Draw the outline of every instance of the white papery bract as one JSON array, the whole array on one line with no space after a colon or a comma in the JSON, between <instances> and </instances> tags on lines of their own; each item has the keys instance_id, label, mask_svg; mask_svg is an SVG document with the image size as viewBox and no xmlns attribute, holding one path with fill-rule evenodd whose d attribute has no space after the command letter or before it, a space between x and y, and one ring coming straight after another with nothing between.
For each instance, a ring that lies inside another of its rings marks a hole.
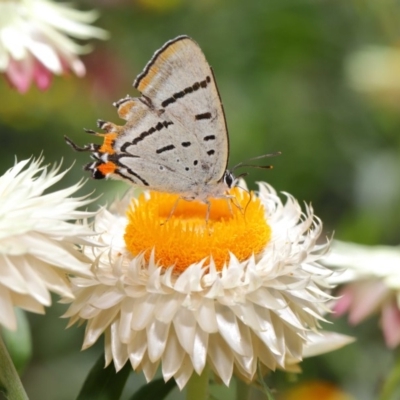
<instances>
[{"instance_id":1,"label":"white papery bract","mask_svg":"<svg viewBox=\"0 0 400 400\"><path fill-rule=\"evenodd\" d=\"M92 258L94 278L73 278L75 299L65 315L70 318L70 324L87 319L87 324L83 348L87 348L95 343L101 334L105 333L106 365L113 361L118 371L129 360L133 368L143 370L147 381L152 379L160 364L165 381L173 377L182 389L194 371L200 375L207 362L227 386L234 372L247 381L254 379L258 361L271 370L278 368L289 369L301 360L307 351L324 352L324 332L319 333L321 340L314 339L319 327L318 322L326 311L325 302L331 298L324 289L330 288L326 280L332 272L318 263L319 258L329 248L329 243L317 244L323 226L309 206L303 214L297 201L288 194L284 205L271 186L261 182L257 195L265 210L265 218L273 234L261 253L240 261L232 254L229 262L219 271L212 262L202 260L187 267L182 273L176 274L172 266L158 266L154 251L148 262L142 254L133 257L125 246L124 232L128 222L124 202L116 202L110 210L103 209L96 217L95 226L105 247L85 247L84 254ZM343 337L326 335L328 346L344 344Z\"/></svg>"},{"instance_id":2,"label":"white papery bract","mask_svg":"<svg viewBox=\"0 0 400 400\"><path fill-rule=\"evenodd\" d=\"M47 89L50 84L52 74L59 75L71 70L78 76L83 76L86 68L77 55L88 52L89 48L76 43L70 38L86 39L95 38L104 39L109 36L104 30L88 25L97 18L97 13L92 11L81 11L73 9L70 5L57 3L47 0L1 0L0 5L0 72L4 72L9 81L18 91L23 93L28 90L32 81L42 90Z\"/></svg>"},{"instance_id":3,"label":"white papery bract","mask_svg":"<svg viewBox=\"0 0 400 400\"><path fill-rule=\"evenodd\" d=\"M86 197L69 197L82 187L82 182L65 189L43 194L46 190L62 179L66 172L59 172L59 166L50 170L45 166L41 166L42 159L21 161L0 177L0 324L14 331L17 325L13 307L16 306L32 312L43 313L44 307L51 304L50 291L69 298L73 297L67 273L76 276L91 277L90 266L87 259L76 248L75 244L95 244L92 238L94 233L86 223L77 224L76 221L93 216L91 212L77 211L77 208L84 206L92 201Z\"/></svg>"}]
</instances>

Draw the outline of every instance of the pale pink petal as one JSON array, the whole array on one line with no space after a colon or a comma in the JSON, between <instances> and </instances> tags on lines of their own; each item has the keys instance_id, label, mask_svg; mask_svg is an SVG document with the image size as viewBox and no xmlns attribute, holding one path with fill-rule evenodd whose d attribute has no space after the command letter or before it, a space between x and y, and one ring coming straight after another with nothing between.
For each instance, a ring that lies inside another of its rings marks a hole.
<instances>
[{"instance_id":1,"label":"pale pink petal","mask_svg":"<svg viewBox=\"0 0 400 400\"><path fill-rule=\"evenodd\" d=\"M51 83L52 79L52 75L50 71L43 66L40 62L36 61L35 60L35 64L33 72L33 78L38 88L43 91L48 89Z\"/></svg>"},{"instance_id":2,"label":"pale pink petal","mask_svg":"<svg viewBox=\"0 0 400 400\"><path fill-rule=\"evenodd\" d=\"M350 307L349 316L349 322L355 325L359 323L367 317L374 313L379 307L379 306L388 294L388 289L382 281L367 281L351 284L354 291L354 300Z\"/></svg>"},{"instance_id":3,"label":"pale pink petal","mask_svg":"<svg viewBox=\"0 0 400 400\"><path fill-rule=\"evenodd\" d=\"M31 57L28 57L19 61L12 59L10 59L8 67L6 72L6 76L12 86L16 88L20 93L26 93L29 88L32 81L33 73L33 61Z\"/></svg>"},{"instance_id":4,"label":"pale pink petal","mask_svg":"<svg viewBox=\"0 0 400 400\"><path fill-rule=\"evenodd\" d=\"M333 316L338 317L339 317L346 313L349 309L354 299L354 294L351 285L347 285L339 292L338 296L339 298L335 303L333 307Z\"/></svg>"},{"instance_id":5,"label":"pale pink petal","mask_svg":"<svg viewBox=\"0 0 400 400\"><path fill-rule=\"evenodd\" d=\"M381 318L382 328L386 344L389 348L393 348L397 347L400 343L400 311L395 301L389 301L382 309L382 314Z\"/></svg>"}]
</instances>

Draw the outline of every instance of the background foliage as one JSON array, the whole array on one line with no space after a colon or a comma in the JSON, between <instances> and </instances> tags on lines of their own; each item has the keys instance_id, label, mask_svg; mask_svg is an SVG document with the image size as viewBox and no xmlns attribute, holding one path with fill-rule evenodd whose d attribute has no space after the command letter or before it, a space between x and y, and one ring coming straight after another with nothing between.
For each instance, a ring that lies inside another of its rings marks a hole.
<instances>
[{"instance_id":1,"label":"background foliage","mask_svg":"<svg viewBox=\"0 0 400 400\"><path fill-rule=\"evenodd\" d=\"M83 176L82 165L89 162L87 154L76 154L64 143L63 134L80 144L92 141L81 128L95 128L97 118L120 123L112 103L127 94L136 95L131 83L155 51L168 40L183 33L191 36L200 44L216 75L228 122L231 146L230 165L260 154L281 151L282 156L268 160L275 166L272 171L250 170L249 184L261 179L269 182L279 191L287 191L299 199L312 204L317 214L324 222L327 236L368 244L398 244L400 205L399 175L400 153L400 91L395 91L400 81L400 63L389 65L394 89L354 84L354 77L366 75L373 65L361 61L354 72L356 55L370 45L389 47L397 51L400 35L400 3L389 0L246 0L135 0L94 0L78 2L79 8L98 8L102 16L98 24L111 33L111 39L105 43L96 42L94 52L83 58L88 71L84 80L73 77L55 78L50 90L41 94L35 87L23 96L9 88L4 79L0 83L0 126L1 144L0 169L2 173L18 160L43 154L48 163L62 162L67 167L76 161L62 186L72 184ZM66 320L58 319L66 308L56 304L43 316L29 316L33 335L33 359L23 374L23 381L32 400L67 400L76 396L85 377L101 351L102 343L80 354L82 329L72 328L65 332ZM382 380L393 366L394 354L384 347L377 320L371 320L355 328L336 320L333 328L358 337L358 343L326 356L308 360L303 364L304 374L299 376L275 375L271 378L272 386L289 387L295 382L311 379L324 379L335 383L359 399L374 399ZM99 204L103 204L127 190L125 183L106 181L89 181L83 192L102 194ZM132 388L144 381L141 374L131 374L122 399L128 399ZM376 72L385 80L386 69ZM169 399L178 399L179 395L175 390Z\"/></svg>"}]
</instances>

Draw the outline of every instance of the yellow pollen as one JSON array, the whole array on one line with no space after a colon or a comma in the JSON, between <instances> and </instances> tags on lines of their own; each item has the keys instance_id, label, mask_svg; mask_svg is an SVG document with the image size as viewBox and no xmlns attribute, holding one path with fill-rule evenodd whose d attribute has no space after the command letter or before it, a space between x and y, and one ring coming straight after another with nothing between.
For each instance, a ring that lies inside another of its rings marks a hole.
<instances>
[{"instance_id":1,"label":"yellow pollen","mask_svg":"<svg viewBox=\"0 0 400 400\"><path fill-rule=\"evenodd\" d=\"M247 259L253 254L257 255L263 250L270 239L271 229L267 223L263 206L260 200L252 193L248 193L239 188L233 188L229 193L230 198L210 199L210 206L208 220L206 218L208 205L197 201L189 201L180 199L178 195L155 192L140 195L138 199L134 199L127 214L128 222L124 237L127 248L135 256L143 252L147 262L153 249L155 253L155 261L163 268L174 266L177 273L182 272L191 265L206 258L206 266L212 257L217 269L221 270L229 261L230 253L234 254L239 261L243 261Z\"/></svg>"}]
</instances>

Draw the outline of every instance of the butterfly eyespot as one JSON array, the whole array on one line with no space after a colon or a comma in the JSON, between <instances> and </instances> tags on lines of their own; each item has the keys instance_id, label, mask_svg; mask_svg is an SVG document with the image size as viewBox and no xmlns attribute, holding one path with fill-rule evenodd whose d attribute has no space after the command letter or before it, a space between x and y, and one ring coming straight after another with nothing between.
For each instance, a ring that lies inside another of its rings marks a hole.
<instances>
[{"instance_id":1,"label":"butterfly eyespot","mask_svg":"<svg viewBox=\"0 0 400 400\"><path fill-rule=\"evenodd\" d=\"M195 167L198 163L198 160L194 160L193 164Z\"/></svg>"},{"instance_id":2,"label":"butterfly eyespot","mask_svg":"<svg viewBox=\"0 0 400 400\"><path fill-rule=\"evenodd\" d=\"M184 169L187 171L189 171L189 168L187 167Z\"/></svg>"},{"instance_id":3,"label":"butterfly eyespot","mask_svg":"<svg viewBox=\"0 0 400 400\"><path fill-rule=\"evenodd\" d=\"M94 169L92 172L92 178L97 179L104 179L105 177L105 176L102 172L97 169Z\"/></svg>"}]
</instances>

